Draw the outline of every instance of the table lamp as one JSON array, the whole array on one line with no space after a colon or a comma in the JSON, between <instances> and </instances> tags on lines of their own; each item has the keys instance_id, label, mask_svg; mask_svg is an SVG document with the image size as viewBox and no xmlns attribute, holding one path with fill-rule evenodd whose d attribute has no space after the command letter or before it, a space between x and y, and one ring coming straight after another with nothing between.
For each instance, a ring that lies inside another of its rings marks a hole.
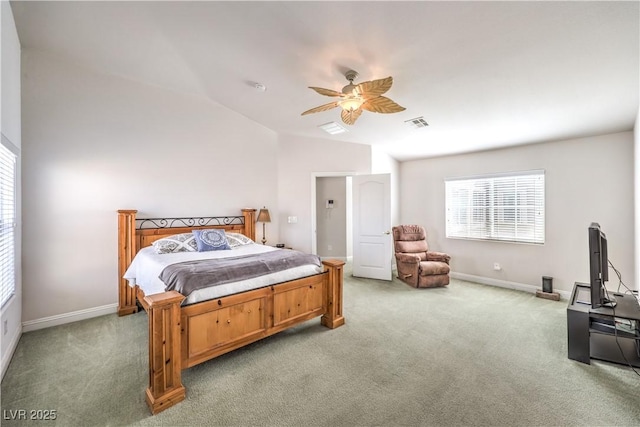
<instances>
[{"instance_id":1,"label":"table lamp","mask_svg":"<svg viewBox=\"0 0 640 427\"><path fill-rule=\"evenodd\" d=\"M257 219L257 222L262 222L263 224L263 237L261 241L263 245L266 243L265 232L265 227L266 223L270 222L270 215L268 209L265 208L267 207L263 207L259 212Z\"/></svg>"}]
</instances>

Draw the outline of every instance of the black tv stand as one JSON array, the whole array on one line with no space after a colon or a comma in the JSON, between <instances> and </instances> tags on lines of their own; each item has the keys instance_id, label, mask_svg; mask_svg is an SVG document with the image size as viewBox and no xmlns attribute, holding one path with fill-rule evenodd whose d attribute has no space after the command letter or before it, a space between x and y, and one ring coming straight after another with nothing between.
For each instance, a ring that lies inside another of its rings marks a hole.
<instances>
[{"instance_id":1,"label":"black tv stand","mask_svg":"<svg viewBox=\"0 0 640 427\"><path fill-rule=\"evenodd\" d=\"M605 299L602 303L602 307L614 308L617 304L616 300L612 300Z\"/></svg>"},{"instance_id":2,"label":"black tv stand","mask_svg":"<svg viewBox=\"0 0 640 427\"><path fill-rule=\"evenodd\" d=\"M591 358L640 368L640 308L634 296L630 295L619 295L616 299L614 308L603 306L595 309L591 308L590 300L585 300L585 296L590 294L590 285L583 283L575 283L567 310L568 342L568 355L570 359L590 364Z\"/></svg>"}]
</instances>

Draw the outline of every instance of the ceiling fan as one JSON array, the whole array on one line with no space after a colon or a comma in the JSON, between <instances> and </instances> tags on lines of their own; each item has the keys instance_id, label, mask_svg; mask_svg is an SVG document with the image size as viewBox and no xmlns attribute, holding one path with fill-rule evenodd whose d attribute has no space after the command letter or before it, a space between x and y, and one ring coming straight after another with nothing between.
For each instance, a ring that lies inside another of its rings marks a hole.
<instances>
[{"instance_id":1,"label":"ceiling fan","mask_svg":"<svg viewBox=\"0 0 640 427\"><path fill-rule=\"evenodd\" d=\"M358 77L357 71L350 70L344 75L350 84L344 86L341 92L317 87L309 87L321 95L340 98L339 100L313 108L302 113L302 115L324 111L340 106L342 108L341 117L343 122L352 126L364 110L377 113L382 113L386 114L399 112L406 109L383 95L391 88L394 79L390 76L386 78L355 84L352 81Z\"/></svg>"}]
</instances>

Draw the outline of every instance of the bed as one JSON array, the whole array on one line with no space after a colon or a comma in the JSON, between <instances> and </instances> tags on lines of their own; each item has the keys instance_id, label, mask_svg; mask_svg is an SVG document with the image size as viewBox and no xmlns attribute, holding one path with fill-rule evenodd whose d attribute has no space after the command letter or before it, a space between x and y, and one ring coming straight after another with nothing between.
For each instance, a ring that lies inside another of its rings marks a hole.
<instances>
[{"instance_id":1,"label":"bed","mask_svg":"<svg viewBox=\"0 0 640 427\"><path fill-rule=\"evenodd\" d=\"M241 215L203 218L158 218L136 219L137 210L118 210L118 217L118 312L120 316L131 314L143 309L147 312L149 325L149 384L146 390L146 401L153 415L184 400L187 391L181 381L181 370L188 368L321 315L321 324L331 329L341 326L345 322L342 311L343 260L323 260L319 269L300 268L295 278L279 276L254 278L251 284L240 290L218 290L212 295L187 296L175 290L167 291L153 284L147 286L151 280L135 276L143 276L130 271L137 271L138 251L142 257L157 240L170 236L205 229L221 229L228 233L238 233L255 241L256 209L241 209ZM270 252L275 248L256 248L260 252ZM234 256L244 252L242 247Z\"/></svg>"}]
</instances>

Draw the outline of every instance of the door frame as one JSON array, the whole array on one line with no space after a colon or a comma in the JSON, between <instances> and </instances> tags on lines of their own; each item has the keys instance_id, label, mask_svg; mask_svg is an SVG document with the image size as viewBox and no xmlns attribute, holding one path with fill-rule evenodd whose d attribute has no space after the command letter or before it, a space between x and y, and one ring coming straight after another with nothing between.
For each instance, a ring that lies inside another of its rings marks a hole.
<instances>
[{"instance_id":1,"label":"door frame","mask_svg":"<svg viewBox=\"0 0 640 427\"><path fill-rule=\"evenodd\" d=\"M311 175L311 242L311 254L317 254L317 225L316 210L317 206L316 202L317 192L316 185L317 187L317 178L334 177L348 177L356 175L358 174L354 171L346 171L342 172L312 172Z\"/></svg>"}]
</instances>

